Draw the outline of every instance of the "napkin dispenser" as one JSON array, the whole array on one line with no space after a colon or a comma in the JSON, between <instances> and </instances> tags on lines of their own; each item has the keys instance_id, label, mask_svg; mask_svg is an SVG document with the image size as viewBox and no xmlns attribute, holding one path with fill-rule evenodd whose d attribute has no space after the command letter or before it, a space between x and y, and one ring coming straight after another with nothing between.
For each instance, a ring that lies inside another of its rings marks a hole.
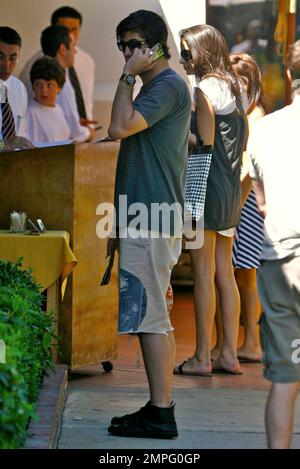
<instances>
[{"instance_id":1,"label":"napkin dispenser","mask_svg":"<svg viewBox=\"0 0 300 469\"><path fill-rule=\"evenodd\" d=\"M25 212L20 212L13 211L10 215L10 231L17 233L20 232L24 232L26 231L26 227L27 215Z\"/></svg>"}]
</instances>

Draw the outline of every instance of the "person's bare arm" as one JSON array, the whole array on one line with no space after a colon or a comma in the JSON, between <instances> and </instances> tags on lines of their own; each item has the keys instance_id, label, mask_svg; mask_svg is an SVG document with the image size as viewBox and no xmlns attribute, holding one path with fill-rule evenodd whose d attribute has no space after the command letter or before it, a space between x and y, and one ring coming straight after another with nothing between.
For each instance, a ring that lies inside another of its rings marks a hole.
<instances>
[{"instance_id":1,"label":"person's bare arm","mask_svg":"<svg viewBox=\"0 0 300 469\"><path fill-rule=\"evenodd\" d=\"M249 172L248 172L244 174L243 174L241 178L242 196L241 206L243 207L247 199L252 188L252 181L250 177Z\"/></svg>"},{"instance_id":2,"label":"person's bare arm","mask_svg":"<svg viewBox=\"0 0 300 469\"><path fill-rule=\"evenodd\" d=\"M108 131L109 136L114 139L123 139L131 135L133 135L148 128L148 124L142 115L138 111L133 109L133 97L132 99L133 88L120 80L114 100L112 109L111 122Z\"/></svg>"},{"instance_id":3,"label":"person's bare arm","mask_svg":"<svg viewBox=\"0 0 300 469\"><path fill-rule=\"evenodd\" d=\"M197 141L196 136L196 135L191 132L189 132L188 145L189 149L195 148L196 146Z\"/></svg>"},{"instance_id":4,"label":"person's bare arm","mask_svg":"<svg viewBox=\"0 0 300 469\"><path fill-rule=\"evenodd\" d=\"M212 103L204 93L199 89L197 91L197 126L199 135L204 145L208 145L213 146L214 144L215 128L215 115Z\"/></svg>"},{"instance_id":5,"label":"person's bare arm","mask_svg":"<svg viewBox=\"0 0 300 469\"><path fill-rule=\"evenodd\" d=\"M245 126L245 134L244 147L244 151L246 151L249 137L249 124L248 119L246 119Z\"/></svg>"},{"instance_id":6,"label":"person's bare arm","mask_svg":"<svg viewBox=\"0 0 300 469\"><path fill-rule=\"evenodd\" d=\"M252 183L256 198L258 206L259 211L263 218L267 217L266 216L266 205L264 188L263 181L256 179L251 181L253 182Z\"/></svg>"},{"instance_id":7,"label":"person's bare arm","mask_svg":"<svg viewBox=\"0 0 300 469\"><path fill-rule=\"evenodd\" d=\"M138 111L133 108L133 87L120 80L118 85L112 108L111 121L108 131L109 136L114 139L123 139L131 135L133 135L148 128L148 124L142 115ZM147 67L151 64L151 60L149 57L149 50L135 49L133 54L126 64L123 71L124 73L136 76L142 72Z\"/></svg>"}]
</instances>

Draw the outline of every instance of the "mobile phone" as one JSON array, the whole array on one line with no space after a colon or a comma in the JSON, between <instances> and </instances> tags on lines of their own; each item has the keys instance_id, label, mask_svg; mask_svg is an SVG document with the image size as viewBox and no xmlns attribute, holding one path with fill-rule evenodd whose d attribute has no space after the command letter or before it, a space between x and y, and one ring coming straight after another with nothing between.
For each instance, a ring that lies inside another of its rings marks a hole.
<instances>
[{"instance_id":1,"label":"mobile phone","mask_svg":"<svg viewBox=\"0 0 300 469\"><path fill-rule=\"evenodd\" d=\"M37 219L37 225L39 229L39 231L43 232L47 230L46 229L41 219Z\"/></svg>"},{"instance_id":2,"label":"mobile phone","mask_svg":"<svg viewBox=\"0 0 300 469\"><path fill-rule=\"evenodd\" d=\"M160 43L155 44L150 50L150 54L149 55L151 58L151 62L153 62L155 61L164 55L164 51Z\"/></svg>"}]
</instances>

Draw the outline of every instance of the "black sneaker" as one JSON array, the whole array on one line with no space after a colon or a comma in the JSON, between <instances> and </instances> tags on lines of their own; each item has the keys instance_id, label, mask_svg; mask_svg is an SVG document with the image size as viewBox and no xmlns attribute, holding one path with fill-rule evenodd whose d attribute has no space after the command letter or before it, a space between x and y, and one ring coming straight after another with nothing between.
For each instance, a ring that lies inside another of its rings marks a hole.
<instances>
[{"instance_id":1,"label":"black sneaker","mask_svg":"<svg viewBox=\"0 0 300 469\"><path fill-rule=\"evenodd\" d=\"M148 401L144 407L142 407L137 411L133 413L129 414L125 414L124 416L118 417L113 417L111 420L111 424L114 425L118 425L124 421L136 418L139 414L143 413L144 409L150 406L151 406L151 401Z\"/></svg>"},{"instance_id":2,"label":"black sneaker","mask_svg":"<svg viewBox=\"0 0 300 469\"><path fill-rule=\"evenodd\" d=\"M174 413L175 403L169 408L161 408L150 404L150 405L144 407L142 411L138 411L134 417L123 421L118 425L113 424L108 428L108 432L116 436L132 437L151 438L171 439L178 436L177 428Z\"/></svg>"}]
</instances>

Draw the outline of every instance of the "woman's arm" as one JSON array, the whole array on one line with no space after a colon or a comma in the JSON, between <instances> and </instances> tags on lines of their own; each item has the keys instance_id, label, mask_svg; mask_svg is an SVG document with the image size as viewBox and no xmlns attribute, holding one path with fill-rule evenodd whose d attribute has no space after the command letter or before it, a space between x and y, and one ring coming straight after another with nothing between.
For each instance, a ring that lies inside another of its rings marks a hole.
<instances>
[{"instance_id":1,"label":"woman's arm","mask_svg":"<svg viewBox=\"0 0 300 469\"><path fill-rule=\"evenodd\" d=\"M245 203L252 188L252 182L249 173L249 171L248 171L243 174L242 174L241 178L242 196L241 207L243 207Z\"/></svg>"},{"instance_id":2,"label":"woman's arm","mask_svg":"<svg viewBox=\"0 0 300 469\"><path fill-rule=\"evenodd\" d=\"M197 126L199 135L204 145L214 146L215 128L215 115L212 103L204 93L198 88L196 92L197 102Z\"/></svg>"},{"instance_id":3,"label":"woman's arm","mask_svg":"<svg viewBox=\"0 0 300 469\"><path fill-rule=\"evenodd\" d=\"M262 181L260 180L252 180L253 187L255 194L258 206L259 211L263 218L267 217L266 216L266 203L265 198L264 185Z\"/></svg>"},{"instance_id":4,"label":"woman's arm","mask_svg":"<svg viewBox=\"0 0 300 469\"><path fill-rule=\"evenodd\" d=\"M188 145L189 149L192 149L196 147L197 139L196 140L196 135L194 133L190 132L189 131Z\"/></svg>"}]
</instances>

